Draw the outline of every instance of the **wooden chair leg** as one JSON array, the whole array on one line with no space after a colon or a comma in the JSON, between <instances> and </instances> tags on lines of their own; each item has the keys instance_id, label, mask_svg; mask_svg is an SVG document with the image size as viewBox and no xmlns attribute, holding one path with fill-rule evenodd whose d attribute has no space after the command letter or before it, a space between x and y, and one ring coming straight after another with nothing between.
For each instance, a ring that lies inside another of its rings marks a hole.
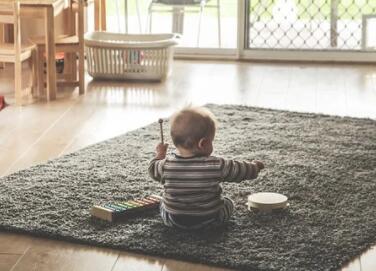
<instances>
[{"instance_id":1,"label":"wooden chair leg","mask_svg":"<svg viewBox=\"0 0 376 271\"><path fill-rule=\"evenodd\" d=\"M22 105L22 64L20 61L16 61L14 65L14 69L15 77L14 75L15 81L15 96L16 104L18 105Z\"/></svg>"},{"instance_id":2,"label":"wooden chair leg","mask_svg":"<svg viewBox=\"0 0 376 271\"><path fill-rule=\"evenodd\" d=\"M31 81L32 93L34 97L38 97L39 98L38 78L38 73L37 68L38 62L38 58L37 54L38 54L36 50L33 50L31 60L31 71L32 69L31 76Z\"/></svg>"},{"instance_id":3,"label":"wooden chair leg","mask_svg":"<svg viewBox=\"0 0 376 271\"><path fill-rule=\"evenodd\" d=\"M78 58L79 66L78 70L79 76L79 94L85 94L85 78L84 63L85 59L84 58L84 53L82 50L79 54L79 60Z\"/></svg>"},{"instance_id":4,"label":"wooden chair leg","mask_svg":"<svg viewBox=\"0 0 376 271\"><path fill-rule=\"evenodd\" d=\"M76 66L76 62L74 58L74 54L70 53L65 53L64 58L64 76L65 80L73 81L78 80L75 78L77 78L75 66Z\"/></svg>"},{"instance_id":5,"label":"wooden chair leg","mask_svg":"<svg viewBox=\"0 0 376 271\"><path fill-rule=\"evenodd\" d=\"M38 60L36 66L37 72L37 77L38 95L40 97L44 97L46 96L45 89L45 83L44 64L44 51L40 48L38 48L37 51L38 56L37 58Z\"/></svg>"},{"instance_id":6,"label":"wooden chair leg","mask_svg":"<svg viewBox=\"0 0 376 271\"><path fill-rule=\"evenodd\" d=\"M36 90L34 89L33 78L33 72L34 74L33 67L33 52L32 55L28 60L27 63L28 64L28 68L31 70L28 80L28 82L27 86L30 87L32 97L35 97L36 95Z\"/></svg>"},{"instance_id":7,"label":"wooden chair leg","mask_svg":"<svg viewBox=\"0 0 376 271\"><path fill-rule=\"evenodd\" d=\"M5 30L5 24L1 23L0 24L0 42L3 43L5 42L5 33L4 28ZM0 69L1 69L5 68L5 64L4 62L0 62Z\"/></svg>"},{"instance_id":8,"label":"wooden chair leg","mask_svg":"<svg viewBox=\"0 0 376 271\"><path fill-rule=\"evenodd\" d=\"M77 81L78 79L78 64L79 58L78 60L77 55L78 54L75 53L71 54L72 73L72 79L73 81Z\"/></svg>"}]
</instances>

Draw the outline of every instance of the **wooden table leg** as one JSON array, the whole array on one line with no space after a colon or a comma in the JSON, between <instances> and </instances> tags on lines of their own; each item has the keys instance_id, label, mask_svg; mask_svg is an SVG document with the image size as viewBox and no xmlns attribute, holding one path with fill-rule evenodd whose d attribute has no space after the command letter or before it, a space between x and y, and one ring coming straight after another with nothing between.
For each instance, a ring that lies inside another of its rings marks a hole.
<instances>
[{"instance_id":1,"label":"wooden table leg","mask_svg":"<svg viewBox=\"0 0 376 271\"><path fill-rule=\"evenodd\" d=\"M44 67L44 65L43 61L44 57L43 50L37 50L38 57L37 70L37 77L38 95L40 97L44 97L48 100L49 98L47 93L45 89Z\"/></svg>"},{"instance_id":2,"label":"wooden table leg","mask_svg":"<svg viewBox=\"0 0 376 271\"><path fill-rule=\"evenodd\" d=\"M101 0L101 28L102 31L106 31L106 0Z\"/></svg>"},{"instance_id":3,"label":"wooden table leg","mask_svg":"<svg viewBox=\"0 0 376 271\"><path fill-rule=\"evenodd\" d=\"M94 23L95 31L99 31L100 29L100 0L95 0L94 3Z\"/></svg>"},{"instance_id":4,"label":"wooden table leg","mask_svg":"<svg viewBox=\"0 0 376 271\"><path fill-rule=\"evenodd\" d=\"M9 43L13 42L14 39L13 34L13 24L0 24L0 31L1 35L0 38L2 43ZM5 63L0 63L2 69L3 68L5 67Z\"/></svg>"},{"instance_id":5,"label":"wooden table leg","mask_svg":"<svg viewBox=\"0 0 376 271\"><path fill-rule=\"evenodd\" d=\"M95 0L94 3L94 19L95 31L106 31L106 1L104 0Z\"/></svg>"},{"instance_id":6,"label":"wooden table leg","mask_svg":"<svg viewBox=\"0 0 376 271\"><path fill-rule=\"evenodd\" d=\"M47 100L55 100L56 98L57 84L56 77L55 44L54 18L54 13L53 8L54 7L50 6L46 8L45 20L46 44L46 50L47 72Z\"/></svg>"},{"instance_id":7,"label":"wooden table leg","mask_svg":"<svg viewBox=\"0 0 376 271\"><path fill-rule=\"evenodd\" d=\"M5 25L1 23L0 24L0 43L3 43L4 41L4 29ZM0 62L0 69L4 68L4 63Z\"/></svg>"},{"instance_id":8,"label":"wooden table leg","mask_svg":"<svg viewBox=\"0 0 376 271\"><path fill-rule=\"evenodd\" d=\"M64 79L67 80L72 81L76 81L77 79L76 58L76 53L66 52L64 54ZM65 13L65 17L67 24L67 28L65 32L72 36L75 35L76 31L76 14L72 7L72 5L70 5L68 12Z\"/></svg>"},{"instance_id":9,"label":"wooden table leg","mask_svg":"<svg viewBox=\"0 0 376 271\"><path fill-rule=\"evenodd\" d=\"M79 5L78 25L79 45L79 93L80 95L85 93L85 75L84 66L85 62L84 53L84 9L83 5Z\"/></svg>"}]
</instances>

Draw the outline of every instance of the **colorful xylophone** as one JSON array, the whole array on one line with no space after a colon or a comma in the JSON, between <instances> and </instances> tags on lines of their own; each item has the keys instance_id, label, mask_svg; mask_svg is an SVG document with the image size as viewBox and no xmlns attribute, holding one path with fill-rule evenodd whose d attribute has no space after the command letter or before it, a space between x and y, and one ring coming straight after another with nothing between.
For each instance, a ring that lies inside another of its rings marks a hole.
<instances>
[{"instance_id":1,"label":"colorful xylophone","mask_svg":"<svg viewBox=\"0 0 376 271\"><path fill-rule=\"evenodd\" d=\"M102 206L96 205L92 207L91 211L91 215L94 217L112 222L119 219L126 217L131 214L153 209L157 209L161 200L161 197L157 195L152 195L142 199L137 199L121 202L117 202L105 204Z\"/></svg>"}]
</instances>

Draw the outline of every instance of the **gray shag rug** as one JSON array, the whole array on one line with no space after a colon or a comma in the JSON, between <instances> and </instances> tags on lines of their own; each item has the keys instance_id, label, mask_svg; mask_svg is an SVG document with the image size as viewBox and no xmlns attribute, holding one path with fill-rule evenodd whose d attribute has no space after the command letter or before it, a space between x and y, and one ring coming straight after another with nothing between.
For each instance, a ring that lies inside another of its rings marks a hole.
<instances>
[{"instance_id":1,"label":"gray shag rug","mask_svg":"<svg viewBox=\"0 0 376 271\"><path fill-rule=\"evenodd\" d=\"M157 213L135 217L121 223L111 224L91 219L88 211L94 203L141 198L154 193L162 193L162 187L147 176L148 161L154 156L154 149L159 140L158 122L112 139L86 148L79 151L0 179L0 229L4 231L23 232L41 236L121 249L178 259L244 270L337 270L348 261L376 243L376 122L368 119L345 118L322 115L289 112L230 105L226 106L208 105L220 122L215 141L215 155L239 159L259 159L265 162L266 168L258 179L237 184L224 183L224 194L235 201L237 212L226 226L215 230L200 232L184 232L164 227ZM248 212L245 206L248 193L270 191L283 193L289 197L291 206L288 211L270 214L256 214Z\"/></svg>"}]
</instances>

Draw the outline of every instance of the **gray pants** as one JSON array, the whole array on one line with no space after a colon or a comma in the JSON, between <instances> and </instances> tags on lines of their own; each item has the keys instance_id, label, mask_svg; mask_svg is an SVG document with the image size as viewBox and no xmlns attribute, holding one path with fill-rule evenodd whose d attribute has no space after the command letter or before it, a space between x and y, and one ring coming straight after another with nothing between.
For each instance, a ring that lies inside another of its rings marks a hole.
<instances>
[{"instance_id":1,"label":"gray pants","mask_svg":"<svg viewBox=\"0 0 376 271\"><path fill-rule=\"evenodd\" d=\"M160 213L163 221L165 225L169 227L173 227L186 230L195 230L214 226L212 227L218 226L225 223L229 221L234 211L234 205L231 199L224 197L224 203L223 208L219 210L216 214L209 216L201 216L179 215L175 215L168 213L162 206L160 209Z\"/></svg>"}]
</instances>

